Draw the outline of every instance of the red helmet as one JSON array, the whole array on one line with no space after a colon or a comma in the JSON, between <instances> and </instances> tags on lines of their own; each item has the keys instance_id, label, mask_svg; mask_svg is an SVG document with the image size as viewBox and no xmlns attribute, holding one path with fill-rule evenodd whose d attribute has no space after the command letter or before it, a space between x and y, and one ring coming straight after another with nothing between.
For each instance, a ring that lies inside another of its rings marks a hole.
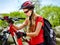
<instances>
[{"instance_id":1,"label":"red helmet","mask_svg":"<svg viewBox=\"0 0 60 45\"><path fill-rule=\"evenodd\" d=\"M27 1L25 2L21 5L21 9L34 9L34 5L31 1Z\"/></svg>"}]
</instances>

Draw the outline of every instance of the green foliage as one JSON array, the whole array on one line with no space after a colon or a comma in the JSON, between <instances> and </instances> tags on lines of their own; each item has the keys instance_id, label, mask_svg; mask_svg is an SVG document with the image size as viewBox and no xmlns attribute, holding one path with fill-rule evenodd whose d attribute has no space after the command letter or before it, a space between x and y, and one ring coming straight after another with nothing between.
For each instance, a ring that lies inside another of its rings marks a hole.
<instances>
[{"instance_id":1,"label":"green foliage","mask_svg":"<svg viewBox=\"0 0 60 45\"><path fill-rule=\"evenodd\" d=\"M12 12L8 15L11 17L19 17L17 16L21 14L18 12Z\"/></svg>"},{"instance_id":2,"label":"green foliage","mask_svg":"<svg viewBox=\"0 0 60 45\"><path fill-rule=\"evenodd\" d=\"M24 13L22 12L16 11L18 12L12 12L8 15L13 18L13 17L18 18L18 17L25 18L26 17Z\"/></svg>"},{"instance_id":3,"label":"green foliage","mask_svg":"<svg viewBox=\"0 0 60 45\"><path fill-rule=\"evenodd\" d=\"M4 16L9 16L9 14L7 13L4 13L0 15Z\"/></svg>"},{"instance_id":4,"label":"green foliage","mask_svg":"<svg viewBox=\"0 0 60 45\"><path fill-rule=\"evenodd\" d=\"M51 23L53 27L60 25L60 7L56 6L50 6L52 5L48 6L45 6L41 8L38 7L39 10L37 10L35 9L37 13L41 15L45 18L47 18ZM16 11L14 12L12 12L8 14L6 13L2 14L2 18L4 16L8 16L14 18L19 18L17 17L26 18L25 14L21 11L22 12ZM1 25L5 26L6 25L5 22L1 21L0 22L0 26L3 26ZM25 20L18 20L20 21L16 22L17 23L21 23Z\"/></svg>"},{"instance_id":5,"label":"green foliage","mask_svg":"<svg viewBox=\"0 0 60 45\"><path fill-rule=\"evenodd\" d=\"M51 23L53 27L60 25L60 7L54 6L44 6L44 7L40 9L40 15L44 16L43 17L48 19ZM38 10L38 12L39 12L39 11Z\"/></svg>"},{"instance_id":6,"label":"green foliage","mask_svg":"<svg viewBox=\"0 0 60 45\"><path fill-rule=\"evenodd\" d=\"M0 27L7 27L8 25L9 24L5 21L0 20Z\"/></svg>"},{"instance_id":7,"label":"green foliage","mask_svg":"<svg viewBox=\"0 0 60 45\"><path fill-rule=\"evenodd\" d=\"M25 14L23 12L15 11L16 12L12 12L8 14L6 13L2 14L2 17L7 16L14 18L26 18ZM9 24L5 21L0 20L0 26L3 27L7 27L8 25ZM15 25L17 23L21 23L25 20L20 20L16 22L15 21Z\"/></svg>"}]
</instances>

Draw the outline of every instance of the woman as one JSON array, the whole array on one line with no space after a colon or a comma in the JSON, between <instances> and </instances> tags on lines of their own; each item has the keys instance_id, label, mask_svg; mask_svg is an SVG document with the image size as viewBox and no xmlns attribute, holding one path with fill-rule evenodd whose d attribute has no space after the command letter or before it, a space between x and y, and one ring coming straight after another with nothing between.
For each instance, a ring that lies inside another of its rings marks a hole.
<instances>
[{"instance_id":1,"label":"woman","mask_svg":"<svg viewBox=\"0 0 60 45\"><path fill-rule=\"evenodd\" d=\"M25 26L29 26L28 27L29 32L27 32L23 35L31 37L30 43L32 44L30 45L44 45L44 38L43 34L44 32L42 28L43 24L44 26L43 19L43 18L37 14L35 13L34 12L34 5L31 3L33 2L27 1L23 3L21 7L21 10L22 8L24 12L27 17L24 22L20 27L16 27L15 25L16 29L18 29L19 30L25 27ZM39 17L40 17L40 18L39 19Z\"/></svg>"}]
</instances>

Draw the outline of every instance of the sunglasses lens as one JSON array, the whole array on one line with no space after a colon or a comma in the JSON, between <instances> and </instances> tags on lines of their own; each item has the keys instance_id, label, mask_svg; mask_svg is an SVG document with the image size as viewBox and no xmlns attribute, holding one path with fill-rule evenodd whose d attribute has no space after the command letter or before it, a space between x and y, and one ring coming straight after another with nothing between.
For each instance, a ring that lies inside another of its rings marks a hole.
<instances>
[{"instance_id":1,"label":"sunglasses lens","mask_svg":"<svg viewBox=\"0 0 60 45\"><path fill-rule=\"evenodd\" d=\"M26 13L30 10L23 12Z\"/></svg>"}]
</instances>

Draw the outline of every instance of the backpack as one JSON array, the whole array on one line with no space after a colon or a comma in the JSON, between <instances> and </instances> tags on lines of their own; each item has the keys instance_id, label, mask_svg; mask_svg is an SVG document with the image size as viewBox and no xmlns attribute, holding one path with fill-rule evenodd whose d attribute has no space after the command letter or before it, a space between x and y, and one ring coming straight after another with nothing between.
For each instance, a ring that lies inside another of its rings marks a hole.
<instances>
[{"instance_id":1,"label":"backpack","mask_svg":"<svg viewBox=\"0 0 60 45\"><path fill-rule=\"evenodd\" d=\"M52 25L50 23L47 19L43 18L44 22L44 26L42 26L42 27L44 31L44 35L45 45L56 45L56 35L53 29L52 30Z\"/></svg>"}]
</instances>

